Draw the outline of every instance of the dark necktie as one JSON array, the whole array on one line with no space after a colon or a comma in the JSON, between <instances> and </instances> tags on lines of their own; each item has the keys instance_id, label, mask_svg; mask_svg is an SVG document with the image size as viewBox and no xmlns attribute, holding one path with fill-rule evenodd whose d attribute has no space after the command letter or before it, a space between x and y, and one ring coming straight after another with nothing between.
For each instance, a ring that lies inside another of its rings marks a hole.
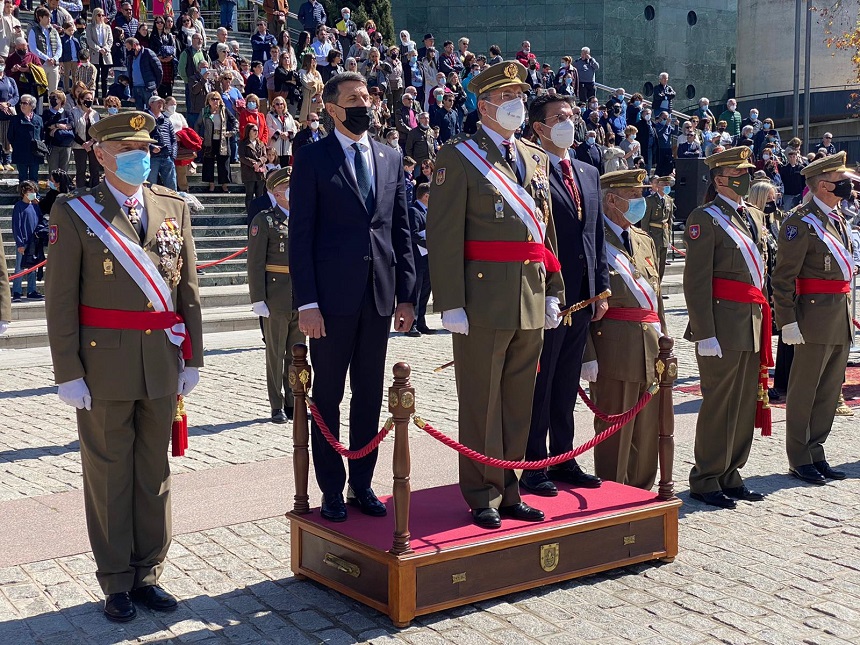
<instances>
[{"instance_id":1,"label":"dark necktie","mask_svg":"<svg viewBox=\"0 0 860 645\"><path fill-rule=\"evenodd\" d=\"M504 149L504 157L506 162L517 178L518 183L522 182L514 155L512 145L510 141L506 140L501 142Z\"/></svg>"},{"instance_id":2,"label":"dark necktie","mask_svg":"<svg viewBox=\"0 0 860 645\"><path fill-rule=\"evenodd\" d=\"M133 197L130 197L123 203L127 211L127 216L135 231L141 243L144 241L144 235L141 218L140 214L138 210L139 203L137 199Z\"/></svg>"},{"instance_id":3,"label":"dark necktie","mask_svg":"<svg viewBox=\"0 0 860 645\"><path fill-rule=\"evenodd\" d=\"M577 213L577 217L582 221L583 217L581 203L581 197L572 174L572 166L569 159L563 159L559 161L564 182L575 205Z\"/></svg>"},{"instance_id":4,"label":"dark necktie","mask_svg":"<svg viewBox=\"0 0 860 645\"><path fill-rule=\"evenodd\" d=\"M632 256L633 254L632 248L629 235L629 231L625 229L621 234L623 244L627 252Z\"/></svg>"},{"instance_id":5,"label":"dark necktie","mask_svg":"<svg viewBox=\"0 0 860 645\"><path fill-rule=\"evenodd\" d=\"M833 222L836 228L840 232L840 236L845 247L849 248L847 233L843 225L843 221L839 211L836 207L827 215Z\"/></svg>"},{"instance_id":6,"label":"dark necktie","mask_svg":"<svg viewBox=\"0 0 860 645\"><path fill-rule=\"evenodd\" d=\"M355 151L355 171L359 192L367 209L368 213L373 214L375 209L375 203L371 188L371 181L370 172L362 153L363 145L357 142L351 145Z\"/></svg>"},{"instance_id":7,"label":"dark necktie","mask_svg":"<svg viewBox=\"0 0 860 645\"><path fill-rule=\"evenodd\" d=\"M750 216L748 211L743 207L739 207L737 211L741 218L746 224L753 241L757 243L758 239L757 230Z\"/></svg>"}]
</instances>

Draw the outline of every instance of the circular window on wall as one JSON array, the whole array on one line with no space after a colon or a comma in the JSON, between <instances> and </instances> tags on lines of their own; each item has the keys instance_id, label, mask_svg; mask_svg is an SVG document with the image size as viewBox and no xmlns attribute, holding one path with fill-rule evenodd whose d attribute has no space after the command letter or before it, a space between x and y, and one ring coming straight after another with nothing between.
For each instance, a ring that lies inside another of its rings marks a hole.
<instances>
[{"instance_id":1,"label":"circular window on wall","mask_svg":"<svg viewBox=\"0 0 860 645\"><path fill-rule=\"evenodd\" d=\"M697 15L695 11L689 11L687 15L687 21L688 25L692 26L696 25L698 20Z\"/></svg>"},{"instance_id":2,"label":"circular window on wall","mask_svg":"<svg viewBox=\"0 0 860 645\"><path fill-rule=\"evenodd\" d=\"M695 98L696 94L696 88L691 84L686 86L686 95L687 99L691 99Z\"/></svg>"},{"instance_id":3,"label":"circular window on wall","mask_svg":"<svg viewBox=\"0 0 860 645\"><path fill-rule=\"evenodd\" d=\"M645 20L650 21L655 18L655 8L651 5L647 5L644 11Z\"/></svg>"},{"instance_id":4,"label":"circular window on wall","mask_svg":"<svg viewBox=\"0 0 860 645\"><path fill-rule=\"evenodd\" d=\"M646 96L651 96L653 93L654 85L650 82L646 82L643 87L643 94Z\"/></svg>"}]
</instances>

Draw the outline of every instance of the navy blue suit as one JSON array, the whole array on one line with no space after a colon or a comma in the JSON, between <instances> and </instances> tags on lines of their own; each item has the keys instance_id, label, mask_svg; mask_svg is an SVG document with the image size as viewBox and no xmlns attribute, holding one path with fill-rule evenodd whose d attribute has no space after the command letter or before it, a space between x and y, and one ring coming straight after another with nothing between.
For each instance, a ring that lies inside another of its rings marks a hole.
<instances>
[{"instance_id":1,"label":"navy blue suit","mask_svg":"<svg viewBox=\"0 0 860 645\"><path fill-rule=\"evenodd\" d=\"M412 230L412 247L416 270L417 298L416 323L419 330L427 328L426 319L426 310L431 292L431 287L428 255L421 255L420 248L426 249L426 239L422 239L421 233L426 231L427 211L421 202L417 202L410 207L409 213Z\"/></svg>"},{"instance_id":2,"label":"navy blue suit","mask_svg":"<svg viewBox=\"0 0 860 645\"><path fill-rule=\"evenodd\" d=\"M598 171L586 161L571 158L572 172L579 191L583 214L581 218L559 168L551 163L549 176L553 221L556 229L557 247L567 302L561 305L562 309L609 289L609 277L605 254L603 218ZM544 341L534 393L531 424L526 454L526 460L539 460L547 457L547 438L549 434L549 455L554 456L572 450L574 431L573 409L575 405L583 355L593 308L589 307L573 314L570 327L563 323L556 328L544 331Z\"/></svg>"},{"instance_id":3,"label":"navy blue suit","mask_svg":"<svg viewBox=\"0 0 860 645\"><path fill-rule=\"evenodd\" d=\"M349 444L354 450L364 446L378 431L388 337L395 303L415 303L415 273L410 226L403 181L401 156L396 150L369 140L374 165L374 212L368 212L338 137L333 133L316 144L302 147L295 154L291 183L291 215L289 221L289 250L295 308L317 302L325 325L326 337L310 340L310 353L315 373L313 389L315 402L333 435L339 436L340 407L349 370L352 394L349 422ZM325 496L342 494L346 477L341 457L327 444L314 421L311 434L314 465L318 483ZM378 451L362 459L349 461L349 482L354 490L369 488Z\"/></svg>"}]
</instances>

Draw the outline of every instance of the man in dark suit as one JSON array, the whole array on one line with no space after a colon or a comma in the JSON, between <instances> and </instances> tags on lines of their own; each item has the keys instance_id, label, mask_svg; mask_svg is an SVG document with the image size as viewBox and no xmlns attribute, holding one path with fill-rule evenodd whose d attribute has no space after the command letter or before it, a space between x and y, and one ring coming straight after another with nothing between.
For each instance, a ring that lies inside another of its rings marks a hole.
<instances>
[{"instance_id":1,"label":"man in dark suit","mask_svg":"<svg viewBox=\"0 0 860 645\"><path fill-rule=\"evenodd\" d=\"M340 404L343 398L346 374L350 372L351 394L348 443L355 450L365 445L378 431L388 337L393 313L395 331L406 332L414 321L415 275L410 227L402 174L402 160L398 151L370 140L367 132L371 122L371 100L364 76L348 72L333 76L324 86L323 101L335 124L335 131L317 144L305 146L296 153L293 165L289 246L295 305L299 312L299 329L310 338L310 354L316 377L313 386L314 399L333 436L339 437ZM347 515L342 492L347 479L342 458L328 445L315 421L310 431L316 479L323 493L321 516L331 521L344 521ZM348 499L364 513L375 517L387 512L370 487L378 451L361 459L349 461Z\"/></svg>"},{"instance_id":2,"label":"man in dark suit","mask_svg":"<svg viewBox=\"0 0 860 645\"><path fill-rule=\"evenodd\" d=\"M570 147L573 143L572 102L567 96L544 96L534 100L529 112L529 120L549 158L549 176L553 218L557 235L557 251L565 287L566 307L596 295L609 288L609 278L605 255L603 218L598 171L586 162L570 159ZM590 320L601 319L608 308L604 299L593 308L586 308L572 314L571 325L562 324L554 329L546 329L535 387L526 460L540 460L547 457L547 438L549 434L549 455L555 456L572 450L574 431L573 413ZM584 487L599 487L601 479L584 472L574 459L549 469L524 471L520 481L521 487L542 496L556 496L557 489L553 481L561 481Z\"/></svg>"},{"instance_id":3,"label":"man in dark suit","mask_svg":"<svg viewBox=\"0 0 860 645\"><path fill-rule=\"evenodd\" d=\"M317 113L311 112L308 116L305 122L305 127L296 134L293 141L292 149L294 156L299 149L305 146L319 141L326 137L327 133L321 122Z\"/></svg>"},{"instance_id":4,"label":"man in dark suit","mask_svg":"<svg viewBox=\"0 0 860 645\"><path fill-rule=\"evenodd\" d=\"M637 132L636 139L640 144L641 154L645 162L646 168L650 173L657 163L658 137L655 123L652 117L652 111L648 107L642 110L642 118L636 122Z\"/></svg>"},{"instance_id":5,"label":"man in dark suit","mask_svg":"<svg viewBox=\"0 0 860 645\"><path fill-rule=\"evenodd\" d=\"M576 147L575 155L578 160L590 165L598 171L598 177L603 171L603 161L601 148L596 142L596 133L593 129L586 132L586 137L585 141Z\"/></svg>"},{"instance_id":6,"label":"man in dark suit","mask_svg":"<svg viewBox=\"0 0 860 645\"><path fill-rule=\"evenodd\" d=\"M433 334L436 330L427 326L425 317L431 291L430 275L426 243L426 226L430 187L430 183L422 183L415 187L415 200L409 211L411 227L413 257L415 261L416 271L417 299L418 303L416 320L411 329L407 332L407 336L418 337L422 334Z\"/></svg>"}]
</instances>

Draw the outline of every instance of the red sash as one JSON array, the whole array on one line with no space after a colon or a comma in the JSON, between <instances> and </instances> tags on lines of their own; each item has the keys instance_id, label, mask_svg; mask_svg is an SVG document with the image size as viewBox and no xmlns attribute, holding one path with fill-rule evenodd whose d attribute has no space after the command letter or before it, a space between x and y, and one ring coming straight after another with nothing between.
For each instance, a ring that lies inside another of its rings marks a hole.
<instances>
[{"instance_id":1,"label":"red sash","mask_svg":"<svg viewBox=\"0 0 860 645\"><path fill-rule=\"evenodd\" d=\"M850 293L850 281L824 279L796 278L796 291L797 295L813 294L846 294Z\"/></svg>"},{"instance_id":2,"label":"red sash","mask_svg":"<svg viewBox=\"0 0 860 645\"><path fill-rule=\"evenodd\" d=\"M560 271L561 267L559 260L545 245L534 242L488 241L466 241L464 245L464 256L466 260L475 261L500 262L543 262L548 273Z\"/></svg>"},{"instance_id":3,"label":"red sash","mask_svg":"<svg viewBox=\"0 0 860 645\"><path fill-rule=\"evenodd\" d=\"M646 323L660 323L659 317L657 313L643 308L627 307L610 307L602 318L622 321L626 321Z\"/></svg>"},{"instance_id":4,"label":"red sash","mask_svg":"<svg viewBox=\"0 0 860 645\"><path fill-rule=\"evenodd\" d=\"M79 323L83 326L113 329L147 330L152 329L168 329L178 323L184 323L183 317L172 311L157 312L153 311L134 311L105 309L79 305ZM183 359L187 360L192 358L192 350L190 340L187 333L181 345Z\"/></svg>"}]
</instances>

